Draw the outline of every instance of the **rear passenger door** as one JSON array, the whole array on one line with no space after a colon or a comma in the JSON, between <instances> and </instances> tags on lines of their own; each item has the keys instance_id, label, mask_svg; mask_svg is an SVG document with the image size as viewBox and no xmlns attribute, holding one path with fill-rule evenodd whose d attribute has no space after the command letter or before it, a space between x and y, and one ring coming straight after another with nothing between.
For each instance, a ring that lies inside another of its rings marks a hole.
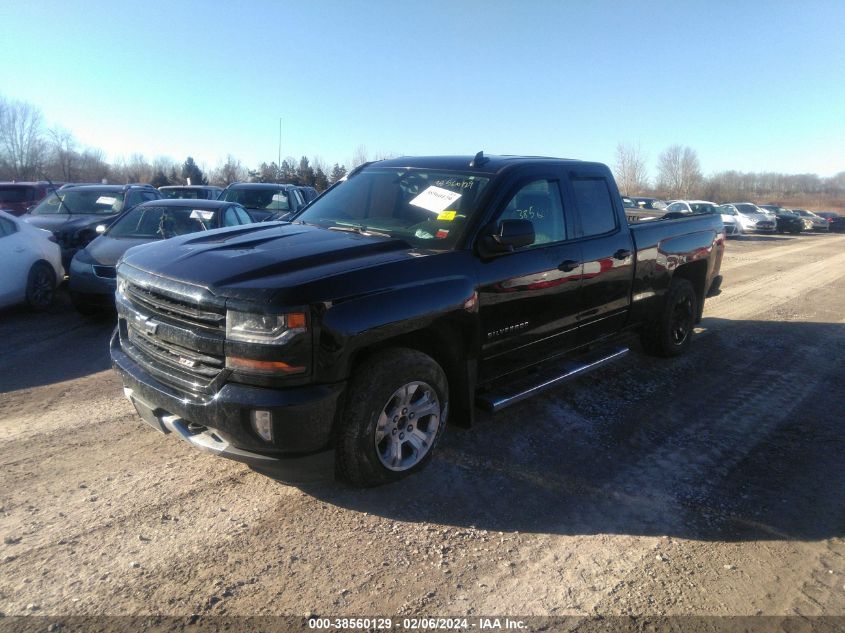
<instances>
[{"instance_id":1,"label":"rear passenger door","mask_svg":"<svg viewBox=\"0 0 845 633\"><path fill-rule=\"evenodd\" d=\"M479 316L481 323L482 382L503 376L570 348L576 339L581 263L581 247L572 242L571 210L563 204L561 172L533 172L518 179L504 191L491 222L494 226L502 219L530 220L534 226L535 243L511 252L478 261L478 280Z\"/></svg>"},{"instance_id":2,"label":"rear passenger door","mask_svg":"<svg viewBox=\"0 0 845 633\"><path fill-rule=\"evenodd\" d=\"M583 170L573 169L568 171L568 188L575 211L576 223L576 235L582 250L583 266L580 298L581 308L577 316L580 342L586 343L618 332L627 322L634 269L634 249L631 234L624 217L620 198L610 177L601 170Z\"/></svg>"}]
</instances>

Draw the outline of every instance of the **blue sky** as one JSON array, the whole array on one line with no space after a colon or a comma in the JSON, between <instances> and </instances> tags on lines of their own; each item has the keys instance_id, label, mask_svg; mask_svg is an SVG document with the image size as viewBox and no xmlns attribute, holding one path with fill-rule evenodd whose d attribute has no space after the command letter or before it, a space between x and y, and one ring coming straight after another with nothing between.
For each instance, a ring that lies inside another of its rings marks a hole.
<instances>
[{"instance_id":1,"label":"blue sky","mask_svg":"<svg viewBox=\"0 0 845 633\"><path fill-rule=\"evenodd\" d=\"M845 2L674 1L674 2L495 1L227 2L146 1L136 3L66 0L54 2L0 2L0 95L31 102L43 110L47 122L69 129L84 144L103 148L111 158L134 153L183 159L188 153L210 168L230 152L249 166L277 159L279 116L283 125L282 156L320 156L325 163L348 162L360 144L372 154L524 153L580 158L613 163L617 142L640 144L649 157L653 176L658 153L670 144L681 143L697 149L705 174L725 169L830 174L845 170Z\"/></svg>"}]
</instances>

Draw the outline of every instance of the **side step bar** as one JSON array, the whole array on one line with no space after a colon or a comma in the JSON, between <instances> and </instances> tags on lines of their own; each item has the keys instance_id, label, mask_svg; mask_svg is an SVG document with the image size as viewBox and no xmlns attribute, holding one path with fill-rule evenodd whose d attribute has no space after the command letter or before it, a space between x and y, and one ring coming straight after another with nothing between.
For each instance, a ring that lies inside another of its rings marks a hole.
<instances>
[{"instance_id":1,"label":"side step bar","mask_svg":"<svg viewBox=\"0 0 845 633\"><path fill-rule=\"evenodd\" d=\"M598 354L594 353L556 366L549 370L532 375L518 382L500 386L494 383L492 390L481 394L476 397L476 404L483 409L494 413L528 398L558 386L570 380L581 376L620 358L628 353L629 347L620 347L610 350L603 350Z\"/></svg>"}]
</instances>

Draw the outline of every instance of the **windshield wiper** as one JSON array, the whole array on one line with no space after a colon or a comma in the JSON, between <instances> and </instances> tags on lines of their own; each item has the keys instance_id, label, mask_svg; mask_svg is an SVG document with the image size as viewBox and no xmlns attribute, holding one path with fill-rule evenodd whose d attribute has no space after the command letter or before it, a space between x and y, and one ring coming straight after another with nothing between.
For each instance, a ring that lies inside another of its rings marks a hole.
<instances>
[{"instance_id":1,"label":"windshield wiper","mask_svg":"<svg viewBox=\"0 0 845 633\"><path fill-rule=\"evenodd\" d=\"M335 226L326 227L331 230L356 233L362 235L369 236L373 235L387 237L394 237L388 233L370 230L365 226L353 226L335 225Z\"/></svg>"}]
</instances>

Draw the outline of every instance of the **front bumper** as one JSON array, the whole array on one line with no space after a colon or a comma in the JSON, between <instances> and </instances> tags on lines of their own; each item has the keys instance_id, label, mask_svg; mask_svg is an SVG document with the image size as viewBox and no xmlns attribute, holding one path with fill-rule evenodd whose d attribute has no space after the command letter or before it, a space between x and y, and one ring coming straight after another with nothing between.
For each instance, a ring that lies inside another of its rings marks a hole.
<instances>
[{"instance_id":1,"label":"front bumper","mask_svg":"<svg viewBox=\"0 0 845 633\"><path fill-rule=\"evenodd\" d=\"M213 396L187 396L158 381L148 374L121 350L118 333L116 329L109 344L113 367L121 377L126 395L146 422L163 433L173 433L196 448L235 460L256 465L268 465L283 459L298 457L330 448L338 402L346 383L313 385L284 389L274 389L227 383ZM270 411L273 419L273 442L264 441L252 428L249 414L254 410Z\"/></svg>"}]
</instances>

